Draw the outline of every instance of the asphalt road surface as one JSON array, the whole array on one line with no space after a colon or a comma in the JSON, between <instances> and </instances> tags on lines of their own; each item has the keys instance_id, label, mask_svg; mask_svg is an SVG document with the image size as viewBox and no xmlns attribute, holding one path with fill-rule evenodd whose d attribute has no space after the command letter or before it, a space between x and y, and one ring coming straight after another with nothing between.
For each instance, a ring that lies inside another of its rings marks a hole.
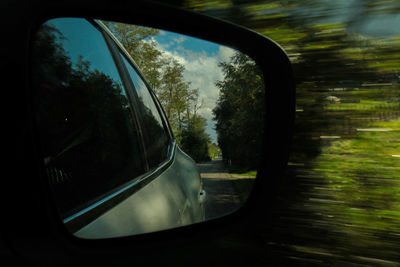
<instances>
[{"instance_id":1,"label":"asphalt road surface","mask_svg":"<svg viewBox=\"0 0 400 267\"><path fill-rule=\"evenodd\" d=\"M205 163L201 163L197 164L200 174L203 179L203 187L206 192L205 212L206 220L223 216L233 212L239 208L242 204L238 196L235 191L232 180L230 175L225 168L222 160L214 160Z\"/></svg>"}]
</instances>

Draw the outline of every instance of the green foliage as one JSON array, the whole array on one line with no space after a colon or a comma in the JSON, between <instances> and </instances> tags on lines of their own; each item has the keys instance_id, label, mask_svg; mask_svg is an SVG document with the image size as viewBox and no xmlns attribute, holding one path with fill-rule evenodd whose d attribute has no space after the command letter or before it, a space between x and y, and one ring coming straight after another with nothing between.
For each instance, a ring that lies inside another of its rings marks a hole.
<instances>
[{"instance_id":1,"label":"green foliage","mask_svg":"<svg viewBox=\"0 0 400 267\"><path fill-rule=\"evenodd\" d=\"M104 23L121 43L145 75L147 80L154 89L160 86L160 70L163 64L162 52L156 48L156 42L151 37L159 34L159 30L152 28L122 23L103 21Z\"/></svg>"},{"instance_id":2,"label":"green foliage","mask_svg":"<svg viewBox=\"0 0 400 267\"><path fill-rule=\"evenodd\" d=\"M335 205L323 205L328 212L336 217L336 221L341 221L360 229L368 230L372 239L376 239L385 231L399 231L400 214L399 210L400 192L399 188L400 184L399 176L400 170L398 166L399 158L395 157L400 151L399 139L400 129L400 119L390 121L372 123L368 126L375 129L389 129L385 131L377 131L361 132L349 140L336 141L323 149L323 153L314 160L315 171L321 174L323 179L328 182L330 189L326 191L327 197L338 200ZM342 224L336 224L337 231L345 231L346 227Z\"/></svg>"},{"instance_id":3,"label":"green foliage","mask_svg":"<svg viewBox=\"0 0 400 267\"><path fill-rule=\"evenodd\" d=\"M45 24L38 30L32 51L32 82L35 89L35 104L37 129L42 140L41 149L47 169L66 174L62 186L56 181L54 188L57 197L58 207L63 216L72 210L83 207L111 189L127 181L125 177L135 177L144 172L144 165L141 158L135 152L139 150L136 135L136 129L132 119L132 114L128 107L128 100L123 92L119 79L115 80L107 74L98 70L97 66L80 55L76 61L72 60L61 41L65 39L61 32L49 24ZM54 183L54 177L49 175L50 182ZM129 176L121 174L124 172L129 173Z\"/></svg>"},{"instance_id":4,"label":"green foliage","mask_svg":"<svg viewBox=\"0 0 400 267\"><path fill-rule=\"evenodd\" d=\"M220 148L214 143L210 142L208 142L208 148L209 154L211 159L215 159L219 156L221 151L220 152Z\"/></svg>"},{"instance_id":5,"label":"green foliage","mask_svg":"<svg viewBox=\"0 0 400 267\"><path fill-rule=\"evenodd\" d=\"M211 159L209 155L208 148L208 144L210 140L209 136L205 133L206 121L203 117L196 115L191 117L187 127L182 130L181 137L181 148L193 158L196 162L203 161L207 161Z\"/></svg>"},{"instance_id":6,"label":"green foliage","mask_svg":"<svg viewBox=\"0 0 400 267\"><path fill-rule=\"evenodd\" d=\"M348 103L330 104L324 107L324 109L329 110L340 110L344 111L345 110L349 111L354 110L352 111L363 110L369 110L367 111L395 108L399 107L399 103L389 103L385 101L367 100L360 100L359 103Z\"/></svg>"},{"instance_id":7,"label":"green foliage","mask_svg":"<svg viewBox=\"0 0 400 267\"><path fill-rule=\"evenodd\" d=\"M160 88L156 91L160 101L165 109L167 116L175 133L179 134L183 126L184 120L184 114L190 107L190 97L197 97L192 95L194 91L189 89L189 84L183 80L183 75L184 67L175 60L171 58L171 61L165 64L161 79L161 84Z\"/></svg>"},{"instance_id":8,"label":"green foliage","mask_svg":"<svg viewBox=\"0 0 400 267\"><path fill-rule=\"evenodd\" d=\"M235 165L252 169L256 168L260 154L260 148L262 143L264 111L264 87L262 74L253 61L245 55L237 52L231 59L229 63L222 62L220 65L224 74L224 80L216 82L216 86L220 88L220 93L217 105L213 110L214 118L216 121L216 130L218 134L218 144L222 151L224 160L228 161Z\"/></svg>"},{"instance_id":9,"label":"green foliage","mask_svg":"<svg viewBox=\"0 0 400 267\"><path fill-rule=\"evenodd\" d=\"M165 111L178 144L190 156L197 161L201 161L209 159L208 149L209 137L205 132L206 126L206 120L196 113L201 106L198 89L194 89L190 88L190 84L184 80L183 73L185 69L183 65L170 56L157 49L156 44L152 37L159 34L158 30L146 27L112 22L105 22L105 24L122 44L137 64L151 86L161 103Z\"/></svg>"}]
</instances>

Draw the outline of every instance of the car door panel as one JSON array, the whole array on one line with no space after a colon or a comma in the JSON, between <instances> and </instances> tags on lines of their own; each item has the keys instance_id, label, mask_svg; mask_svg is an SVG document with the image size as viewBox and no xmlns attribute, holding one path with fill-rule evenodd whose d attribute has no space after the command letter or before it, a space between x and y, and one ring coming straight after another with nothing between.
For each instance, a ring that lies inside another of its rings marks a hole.
<instances>
[{"instance_id":1,"label":"car door panel","mask_svg":"<svg viewBox=\"0 0 400 267\"><path fill-rule=\"evenodd\" d=\"M132 195L75 233L77 237L90 239L120 237L168 229L203 221L204 219L204 209L196 197L200 194L201 182L200 177L196 169L194 161L177 147L175 151L175 156L171 165L162 173L148 184Z\"/></svg>"}]
</instances>

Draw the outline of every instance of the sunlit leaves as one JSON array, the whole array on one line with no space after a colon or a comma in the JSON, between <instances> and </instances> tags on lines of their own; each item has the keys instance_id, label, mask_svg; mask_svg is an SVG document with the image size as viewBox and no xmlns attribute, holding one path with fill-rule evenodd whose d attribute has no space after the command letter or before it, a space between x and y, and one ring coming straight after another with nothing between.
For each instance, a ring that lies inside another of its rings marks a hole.
<instances>
[{"instance_id":1,"label":"sunlit leaves","mask_svg":"<svg viewBox=\"0 0 400 267\"><path fill-rule=\"evenodd\" d=\"M299 40L308 36L304 33L295 29L285 26L279 26L275 28L270 28L260 29L259 32L272 39L284 45L286 44L290 44L292 42L296 43Z\"/></svg>"},{"instance_id":2,"label":"sunlit leaves","mask_svg":"<svg viewBox=\"0 0 400 267\"><path fill-rule=\"evenodd\" d=\"M156 29L141 26L110 22L104 22L121 43L139 67L155 93L158 97L166 113L177 142L185 152L189 154L194 160L204 160L208 155L208 149L207 144L210 140L209 136L205 132L206 124L206 120L196 113L202 104L199 98L199 92L197 88L191 88L190 83L185 81L183 74L185 70L184 66L171 56L162 51L157 46L157 42L152 38L161 32Z\"/></svg>"}]
</instances>

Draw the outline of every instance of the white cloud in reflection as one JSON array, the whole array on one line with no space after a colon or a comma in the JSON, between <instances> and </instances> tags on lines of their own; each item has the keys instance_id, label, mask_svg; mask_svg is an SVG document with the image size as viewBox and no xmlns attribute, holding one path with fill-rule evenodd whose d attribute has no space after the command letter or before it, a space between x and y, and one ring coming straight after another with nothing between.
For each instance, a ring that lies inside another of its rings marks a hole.
<instances>
[{"instance_id":1,"label":"white cloud in reflection","mask_svg":"<svg viewBox=\"0 0 400 267\"><path fill-rule=\"evenodd\" d=\"M221 62L227 62L236 51L228 47L181 35L167 33L163 31L162 33L164 42L160 42L156 40L158 49L162 51L168 56L172 57L185 67L184 76L185 81L191 83L191 89L199 88L199 98L203 103L198 113L207 119L207 125L206 131L211 137L213 142L217 143L217 136L214 128L216 123L212 120L213 116L212 111L216 104L219 94L219 90L215 85L216 81L223 80L223 74L218 64ZM169 35L172 36L166 40Z\"/></svg>"}]
</instances>

